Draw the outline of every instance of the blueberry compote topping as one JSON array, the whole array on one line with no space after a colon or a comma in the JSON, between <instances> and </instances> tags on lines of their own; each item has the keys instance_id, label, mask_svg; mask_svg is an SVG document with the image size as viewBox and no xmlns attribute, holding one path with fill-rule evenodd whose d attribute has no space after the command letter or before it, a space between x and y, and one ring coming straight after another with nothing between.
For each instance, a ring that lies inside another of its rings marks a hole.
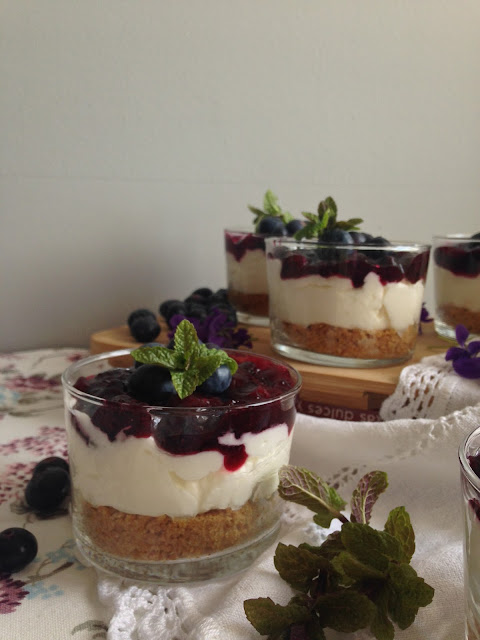
<instances>
[{"instance_id":1,"label":"blueberry compote topping","mask_svg":"<svg viewBox=\"0 0 480 640\"><path fill-rule=\"evenodd\" d=\"M226 232L225 237L225 246L226 252L232 254L239 263L248 251L258 250L265 251L265 238L260 235L252 233L232 233Z\"/></svg>"},{"instance_id":2,"label":"blueberry compote topping","mask_svg":"<svg viewBox=\"0 0 480 640\"><path fill-rule=\"evenodd\" d=\"M480 234L474 234L472 237L473 242L465 242L438 247L434 251L434 260L437 265L446 269L459 276L470 277L477 277L480 273Z\"/></svg>"},{"instance_id":3,"label":"blueberry compote topping","mask_svg":"<svg viewBox=\"0 0 480 640\"><path fill-rule=\"evenodd\" d=\"M88 413L93 424L108 436L113 443L118 437L131 436L140 438L153 436L156 443L161 449L176 455L186 455L206 451L219 451L224 457L224 467L231 472L242 466L247 457L244 444L230 444L234 439L239 440L245 433L259 433L271 427L286 423L290 432L295 419L294 401L284 403L278 398L294 387L291 372L280 364L273 366L269 360L251 354L229 353L239 364L228 388L216 396L198 390L181 400L176 393L164 394L162 405L169 410L157 409L127 393L129 378L135 370L118 368L90 377L80 377L75 385L78 390L102 399L101 403L94 405L78 399L75 409Z\"/></svg>"},{"instance_id":4,"label":"blueberry compote topping","mask_svg":"<svg viewBox=\"0 0 480 640\"><path fill-rule=\"evenodd\" d=\"M274 248L273 254L269 258L281 259L281 279L296 279L311 275L317 275L327 278L334 276L349 278L356 289L362 287L366 277L370 272L378 275L383 285L394 282L399 282L406 279L413 284L420 280L425 278L428 266L429 254L428 250L412 256L412 252L397 250L369 249L365 251L353 247L343 248L324 246L291 250L284 246Z\"/></svg>"}]
</instances>

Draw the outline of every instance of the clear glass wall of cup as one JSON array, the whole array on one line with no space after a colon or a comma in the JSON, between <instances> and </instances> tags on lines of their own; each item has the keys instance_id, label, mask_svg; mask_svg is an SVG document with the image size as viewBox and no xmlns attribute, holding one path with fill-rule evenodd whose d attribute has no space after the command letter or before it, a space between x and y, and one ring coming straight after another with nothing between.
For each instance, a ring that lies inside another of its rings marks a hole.
<instances>
[{"instance_id":1,"label":"clear glass wall of cup","mask_svg":"<svg viewBox=\"0 0 480 640\"><path fill-rule=\"evenodd\" d=\"M268 313L268 288L266 271L265 248L265 236L253 232L225 230L224 233L228 296L229 300L236 308L239 321L244 323L261 326L268 326L269 322Z\"/></svg>"},{"instance_id":2,"label":"clear glass wall of cup","mask_svg":"<svg viewBox=\"0 0 480 640\"><path fill-rule=\"evenodd\" d=\"M480 640L480 479L478 475L480 471L480 427L469 434L459 447L459 455L461 475L461 484L464 521L464 570L466 622L465 629L465 640Z\"/></svg>"},{"instance_id":3,"label":"clear glass wall of cup","mask_svg":"<svg viewBox=\"0 0 480 640\"><path fill-rule=\"evenodd\" d=\"M317 364L344 367L380 367L407 361L413 353L417 339L429 259L429 245L409 243L395 243L385 246L323 244L313 240L297 241L287 238L270 238L266 240L272 347L285 356Z\"/></svg>"},{"instance_id":4,"label":"clear glass wall of cup","mask_svg":"<svg viewBox=\"0 0 480 640\"><path fill-rule=\"evenodd\" d=\"M455 340L455 328L458 323L466 326L472 336L480 337L480 237L471 237L464 235L450 235L446 236L435 236L433 240L433 268L435 299L435 311L434 324L436 332L443 337Z\"/></svg>"},{"instance_id":5,"label":"clear glass wall of cup","mask_svg":"<svg viewBox=\"0 0 480 640\"><path fill-rule=\"evenodd\" d=\"M73 490L73 530L78 547L87 560L101 569L127 578L168 583L211 579L243 569L274 541L277 534L283 505L277 493L279 467L288 463L295 416L295 400L300 387L300 376L293 368L274 359L244 351L227 351L240 365L234 377L238 384L231 393L238 404L231 404L221 395L214 401L191 397L175 406L151 406L131 400L124 391L133 363L129 349L92 356L72 364L63 375L66 423ZM263 381L256 389L249 381L252 361Z\"/></svg>"}]
</instances>

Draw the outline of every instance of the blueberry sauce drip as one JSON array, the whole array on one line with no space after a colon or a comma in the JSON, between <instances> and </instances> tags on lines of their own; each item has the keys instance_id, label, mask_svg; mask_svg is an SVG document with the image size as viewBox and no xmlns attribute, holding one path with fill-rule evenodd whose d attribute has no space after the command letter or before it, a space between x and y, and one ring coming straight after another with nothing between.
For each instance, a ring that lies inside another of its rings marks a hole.
<instances>
[{"instance_id":1,"label":"blueberry sauce drip","mask_svg":"<svg viewBox=\"0 0 480 640\"><path fill-rule=\"evenodd\" d=\"M265 251L265 241L264 237L252 233L242 234L233 234L225 233L225 248L226 252L232 254L239 263L246 253L247 251L260 250Z\"/></svg>"},{"instance_id":2,"label":"blueberry sauce drip","mask_svg":"<svg viewBox=\"0 0 480 640\"><path fill-rule=\"evenodd\" d=\"M460 245L456 245L437 247L434 252L434 260L437 265L446 269L455 275L473 278L480 275L480 242L472 242L471 244L467 243L463 243Z\"/></svg>"},{"instance_id":3,"label":"blueberry sauce drip","mask_svg":"<svg viewBox=\"0 0 480 640\"><path fill-rule=\"evenodd\" d=\"M227 434L233 435L238 441L244 433L259 433L278 424L287 424L289 434L294 424L296 412L293 397L289 403L278 400L253 406L249 403L278 397L292 388L294 384L288 369L278 364L273 368L268 360L248 354L234 354L239 366L228 389L220 395L209 395L196 392L182 400L175 393L166 399L164 405L172 408L168 412L149 407L126 393L127 383L133 369L115 369L86 378L80 377L75 385L78 390L103 399L97 406L79 399L74 409L88 414L93 424L113 442L120 436L143 438L153 436L158 447L174 455L189 455L204 451L217 451L223 455L225 469L230 472L239 469L248 458L244 444L225 444L218 441ZM76 417L72 414L72 423L88 446L92 446Z\"/></svg>"},{"instance_id":4,"label":"blueberry sauce drip","mask_svg":"<svg viewBox=\"0 0 480 640\"><path fill-rule=\"evenodd\" d=\"M407 251L385 251L375 250L364 252L360 249L339 249L327 247L316 249L297 250L293 252L280 247L269 255L269 259L280 259L282 264L280 274L282 279L296 279L313 275L317 275L327 278L335 276L350 279L355 289L362 287L368 274L373 273L377 274L383 285L406 280L413 284L426 278L429 258L429 251L414 255Z\"/></svg>"}]
</instances>

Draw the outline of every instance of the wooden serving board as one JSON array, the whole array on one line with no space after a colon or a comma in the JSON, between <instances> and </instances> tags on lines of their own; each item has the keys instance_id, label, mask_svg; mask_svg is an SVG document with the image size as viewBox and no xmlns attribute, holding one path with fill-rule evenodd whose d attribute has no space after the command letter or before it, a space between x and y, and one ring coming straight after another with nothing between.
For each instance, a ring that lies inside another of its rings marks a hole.
<instances>
[{"instance_id":1,"label":"wooden serving board","mask_svg":"<svg viewBox=\"0 0 480 640\"><path fill-rule=\"evenodd\" d=\"M392 394L398 382L401 371L406 366L418 361L424 357L444 352L452 344L437 336L431 324L422 324L423 335L419 336L413 357L408 361L400 365L371 369L360 369L320 366L286 358L276 353L270 345L270 328L250 325L240 325L247 328L253 339L253 351L288 362L300 372L303 384L299 399L299 410L304 413L339 419L369 421L378 419L378 410L385 398ZM93 354L113 350L138 347L139 343L132 338L127 325L93 333L90 340L90 349ZM162 330L158 340L165 338L168 330L165 323L161 321Z\"/></svg>"}]
</instances>

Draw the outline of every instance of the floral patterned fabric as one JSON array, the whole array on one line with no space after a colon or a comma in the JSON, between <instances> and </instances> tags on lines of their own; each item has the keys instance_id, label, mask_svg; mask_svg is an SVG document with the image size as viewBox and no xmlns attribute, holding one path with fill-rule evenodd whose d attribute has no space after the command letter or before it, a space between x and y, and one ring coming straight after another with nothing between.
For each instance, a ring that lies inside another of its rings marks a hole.
<instances>
[{"instance_id":1,"label":"floral patterned fabric","mask_svg":"<svg viewBox=\"0 0 480 640\"><path fill-rule=\"evenodd\" d=\"M64 510L47 519L41 519L28 510L23 500L24 490L36 462L51 455L67 458L67 450L64 420L61 374L71 362L87 355L87 351L75 349L41 350L0 355L0 531L10 527L25 527L37 537L38 553L34 561L23 570L14 574L0 574L0 638L7 640L64 640L69 637L78 640L106 639L108 626L104 609L98 601L96 572L91 568L86 568L79 559L73 539L69 513Z\"/></svg>"}]
</instances>

